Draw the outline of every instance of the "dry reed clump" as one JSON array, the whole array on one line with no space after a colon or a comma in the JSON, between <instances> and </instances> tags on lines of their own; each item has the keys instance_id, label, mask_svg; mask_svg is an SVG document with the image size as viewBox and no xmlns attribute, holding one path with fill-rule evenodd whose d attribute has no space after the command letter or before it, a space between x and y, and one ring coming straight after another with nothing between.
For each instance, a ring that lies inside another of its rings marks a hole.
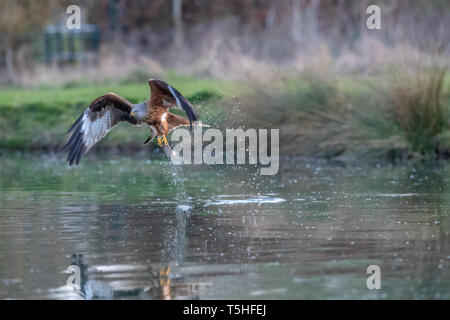
<instances>
[{"instance_id":1,"label":"dry reed clump","mask_svg":"<svg viewBox=\"0 0 450 320\"><path fill-rule=\"evenodd\" d=\"M423 59L394 65L390 64L382 81L375 85L374 89L382 106L382 111L386 117L392 118L402 133L409 146L410 151L424 155L443 152L443 146L438 137L448 131L448 116L449 106L445 99L448 88L445 88L445 83L447 68L444 64L434 58L428 62L426 57Z\"/></svg>"}]
</instances>

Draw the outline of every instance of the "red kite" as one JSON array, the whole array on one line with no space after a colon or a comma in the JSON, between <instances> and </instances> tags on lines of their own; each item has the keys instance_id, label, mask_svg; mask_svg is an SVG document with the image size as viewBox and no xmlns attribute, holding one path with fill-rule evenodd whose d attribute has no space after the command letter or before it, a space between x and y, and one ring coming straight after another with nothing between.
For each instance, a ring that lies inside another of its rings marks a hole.
<instances>
[{"instance_id":1,"label":"red kite","mask_svg":"<svg viewBox=\"0 0 450 320\"><path fill-rule=\"evenodd\" d=\"M146 144L150 142L156 137L158 137L158 144L161 148L163 144L168 147L166 136L170 131L180 126L192 125L193 121L197 121L198 117L191 103L177 90L163 81L159 80L149 79L148 81L151 91L151 98L146 101L137 104L133 104L127 100L113 93L108 93L94 100L89 107L83 112L72 126L67 133L74 131L72 135L64 148L64 152L70 150L67 160L71 166L73 163L78 164L82 156L86 154L96 143L106 136L109 131L120 122L125 121L135 126L139 126L143 123L149 124L151 131L150 137L143 143ZM186 112L188 119L169 112L168 110L174 107L178 107Z\"/></svg>"}]
</instances>

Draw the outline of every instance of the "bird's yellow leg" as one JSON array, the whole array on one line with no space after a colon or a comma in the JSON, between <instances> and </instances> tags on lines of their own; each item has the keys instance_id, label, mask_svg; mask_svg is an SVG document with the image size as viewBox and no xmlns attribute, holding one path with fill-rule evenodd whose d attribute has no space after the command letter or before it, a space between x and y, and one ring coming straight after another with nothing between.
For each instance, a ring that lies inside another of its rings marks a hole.
<instances>
[{"instance_id":1,"label":"bird's yellow leg","mask_svg":"<svg viewBox=\"0 0 450 320\"><path fill-rule=\"evenodd\" d=\"M168 142L166 136L161 136L163 137L158 137L157 141L160 148L161 146L162 148L163 143L166 147L168 144Z\"/></svg>"}]
</instances>

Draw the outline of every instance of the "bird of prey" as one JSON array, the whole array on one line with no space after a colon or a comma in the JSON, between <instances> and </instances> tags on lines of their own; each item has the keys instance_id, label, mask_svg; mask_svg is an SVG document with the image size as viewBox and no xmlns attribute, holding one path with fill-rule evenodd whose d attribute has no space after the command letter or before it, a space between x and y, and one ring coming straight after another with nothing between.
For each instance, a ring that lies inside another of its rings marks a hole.
<instances>
[{"instance_id":1,"label":"bird of prey","mask_svg":"<svg viewBox=\"0 0 450 320\"><path fill-rule=\"evenodd\" d=\"M137 104L133 104L125 99L113 93L108 93L94 100L87 109L83 112L72 126L67 133L74 132L62 151L70 151L67 160L70 165L79 163L82 156L86 154L96 143L106 136L109 131L119 123L125 121L135 126L139 126L144 123L148 124L151 129L150 136L143 144L149 143L156 137L160 147L164 146L170 148L167 141L166 136L170 131L180 126L184 126L189 125L192 130L192 123L199 119L192 105L180 92L168 84L161 80L149 79L148 82L151 92L151 97L146 101ZM185 111L187 115L187 119L169 112L171 107L176 107Z\"/></svg>"}]
</instances>

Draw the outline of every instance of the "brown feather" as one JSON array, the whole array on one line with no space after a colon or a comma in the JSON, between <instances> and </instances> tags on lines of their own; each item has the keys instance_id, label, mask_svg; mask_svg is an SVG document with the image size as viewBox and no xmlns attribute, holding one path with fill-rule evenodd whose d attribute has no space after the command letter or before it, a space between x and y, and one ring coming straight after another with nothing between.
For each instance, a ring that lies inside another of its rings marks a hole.
<instances>
[{"instance_id":1,"label":"brown feather","mask_svg":"<svg viewBox=\"0 0 450 320\"><path fill-rule=\"evenodd\" d=\"M149 81L149 84L151 91L150 105L153 106L164 106L168 104L172 107L176 107L176 102L169 91L157 81Z\"/></svg>"},{"instance_id":2,"label":"brown feather","mask_svg":"<svg viewBox=\"0 0 450 320\"><path fill-rule=\"evenodd\" d=\"M169 112L166 119L169 127L169 131L174 129L180 126L183 126L190 125L190 124L189 120L185 118L174 114Z\"/></svg>"},{"instance_id":3,"label":"brown feather","mask_svg":"<svg viewBox=\"0 0 450 320\"><path fill-rule=\"evenodd\" d=\"M177 90L173 87L161 80L150 79L148 82L151 90L151 97L149 102L150 106L159 106L163 107L167 109L173 108L177 108L181 109L185 111L188 117L191 128L192 129L192 123L198 120L198 116L191 103Z\"/></svg>"}]
</instances>

